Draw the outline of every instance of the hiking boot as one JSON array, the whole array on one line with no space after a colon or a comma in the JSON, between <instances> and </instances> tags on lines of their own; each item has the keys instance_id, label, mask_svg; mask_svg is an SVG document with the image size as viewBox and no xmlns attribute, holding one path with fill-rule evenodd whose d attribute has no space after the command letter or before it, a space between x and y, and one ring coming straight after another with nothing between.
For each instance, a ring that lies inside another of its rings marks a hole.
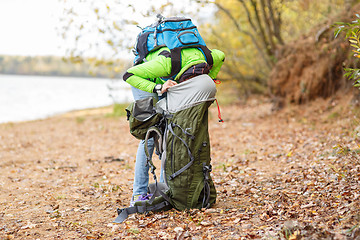
<instances>
[{"instance_id":1,"label":"hiking boot","mask_svg":"<svg viewBox=\"0 0 360 240\"><path fill-rule=\"evenodd\" d=\"M131 208L132 207L135 205L135 202L140 202L148 200L152 197L152 194L139 194L141 195L136 195L132 197L130 204Z\"/></svg>"}]
</instances>

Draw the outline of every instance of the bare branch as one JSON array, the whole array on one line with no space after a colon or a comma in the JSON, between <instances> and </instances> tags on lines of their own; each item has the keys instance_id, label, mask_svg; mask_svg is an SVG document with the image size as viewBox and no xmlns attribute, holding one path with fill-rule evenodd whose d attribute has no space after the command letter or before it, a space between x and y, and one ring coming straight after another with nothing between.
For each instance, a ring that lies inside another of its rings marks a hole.
<instances>
[{"instance_id":1,"label":"bare branch","mask_svg":"<svg viewBox=\"0 0 360 240\"><path fill-rule=\"evenodd\" d=\"M269 60L268 55L267 56L264 52L264 50L259 44L256 37L248 31L243 30L229 10L225 8L221 5L219 3L215 3L219 10L223 11L231 20L236 27L237 30L242 33L250 37L253 43L258 51L259 54L266 64L266 67L271 70L271 66L274 64Z\"/></svg>"},{"instance_id":2,"label":"bare branch","mask_svg":"<svg viewBox=\"0 0 360 240\"><path fill-rule=\"evenodd\" d=\"M250 25L253 29L256 34L258 31L258 30L254 24L252 20L252 17L250 12L247 6L243 0L238 0L243 6L245 10L247 15L248 21Z\"/></svg>"},{"instance_id":3,"label":"bare branch","mask_svg":"<svg viewBox=\"0 0 360 240\"><path fill-rule=\"evenodd\" d=\"M263 43L265 50L266 48L267 55L272 55L271 48L270 50L268 40L267 38L264 31L263 23L262 23L259 15L259 11L257 7L257 2L255 0L251 0L251 4L254 10L255 15L257 24L260 31L259 34L260 32L261 39Z\"/></svg>"},{"instance_id":4,"label":"bare branch","mask_svg":"<svg viewBox=\"0 0 360 240\"><path fill-rule=\"evenodd\" d=\"M272 4L272 0L267 0L267 6L269 10L270 18L270 20L273 26L274 34L274 35L281 45L285 44L281 36L281 30L280 32L281 24L281 15L280 11L277 11L277 16L274 15L274 12Z\"/></svg>"},{"instance_id":5,"label":"bare branch","mask_svg":"<svg viewBox=\"0 0 360 240\"><path fill-rule=\"evenodd\" d=\"M272 53L274 53L276 47L273 40L273 32L271 27L270 22L266 9L265 0L260 0L263 17L263 20L266 26L265 28L266 32L267 35L269 40L270 46L272 50Z\"/></svg>"}]
</instances>

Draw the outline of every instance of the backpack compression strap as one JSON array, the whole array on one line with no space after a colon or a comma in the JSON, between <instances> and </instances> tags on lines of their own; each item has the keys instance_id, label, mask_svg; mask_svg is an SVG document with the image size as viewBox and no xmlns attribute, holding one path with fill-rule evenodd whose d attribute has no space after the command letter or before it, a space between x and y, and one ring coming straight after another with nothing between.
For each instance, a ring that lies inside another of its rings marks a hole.
<instances>
[{"instance_id":1,"label":"backpack compression strap","mask_svg":"<svg viewBox=\"0 0 360 240\"><path fill-rule=\"evenodd\" d=\"M205 162L204 164L203 162L203 168L204 182L204 186L203 190L204 194L203 199L202 208L209 208L210 204L209 205L210 193L210 173L212 170L212 168L211 163L208 167Z\"/></svg>"},{"instance_id":2,"label":"backpack compression strap","mask_svg":"<svg viewBox=\"0 0 360 240\"><path fill-rule=\"evenodd\" d=\"M175 78L178 73L180 72L181 68L181 52L182 48L180 47L169 50L171 51L171 72L169 76L166 77L171 78ZM211 53L211 51L205 46L200 45L202 46L197 46L203 53L206 59L206 61L210 67L210 69L213 65L213 59Z\"/></svg>"},{"instance_id":3,"label":"backpack compression strap","mask_svg":"<svg viewBox=\"0 0 360 240\"><path fill-rule=\"evenodd\" d=\"M158 151L162 152L162 136L161 132L158 128L153 126L148 129L146 134L145 141L145 152L147 160L150 165L151 169L151 173L153 174L155 182L155 191L151 199L147 202L151 205L147 205L144 202L143 205L135 206L121 209L117 208L118 215L114 222L117 223L121 223L126 220L129 215L136 213L146 213L152 211L154 212L162 210L169 210L174 207L170 203L171 201L167 195L163 191L158 188L157 180L155 172L155 167L151 159L147 146L147 142L149 138L154 137L156 145ZM156 204L152 204L155 198L155 193L160 194L165 200Z\"/></svg>"},{"instance_id":4,"label":"backpack compression strap","mask_svg":"<svg viewBox=\"0 0 360 240\"><path fill-rule=\"evenodd\" d=\"M152 165L153 165L150 154L148 148L148 140L153 137L154 139L154 144L157 152L160 154L163 152L162 145L163 139L161 130L157 127L153 126L147 130L144 141L145 141L144 148L146 157L148 162Z\"/></svg>"},{"instance_id":5,"label":"backpack compression strap","mask_svg":"<svg viewBox=\"0 0 360 240\"><path fill-rule=\"evenodd\" d=\"M149 153L147 145L149 138L153 137L154 138L155 146L159 154L163 153L162 144L163 139L161 130L158 128L154 126L153 126L148 129L145 138L144 142L145 140L144 148L147 161L147 162L150 166L151 172L153 176L155 183L155 192L161 195L167 202L171 203L171 201L167 195L162 191L158 188L157 182L157 178L155 172L156 168L151 159L150 153ZM151 205L155 198L155 194L154 193L149 202Z\"/></svg>"},{"instance_id":6,"label":"backpack compression strap","mask_svg":"<svg viewBox=\"0 0 360 240\"><path fill-rule=\"evenodd\" d=\"M182 131L184 133L189 136L193 141L195 138L195 136L191 135L178 125L174 123L172 123L168 125L168 128L170 132L171 132L173 136L177 138L183 143L187 150L188 156L189 154L190 161L184 166L181 169L169 176L169 180L173 180L174 178L178 176L186 170L193 164L194 160L194 156L193 156L187 143L181 138L177 135L175 133L173 129L174 126L179 127Z\"/></svg>"}]
</instances>

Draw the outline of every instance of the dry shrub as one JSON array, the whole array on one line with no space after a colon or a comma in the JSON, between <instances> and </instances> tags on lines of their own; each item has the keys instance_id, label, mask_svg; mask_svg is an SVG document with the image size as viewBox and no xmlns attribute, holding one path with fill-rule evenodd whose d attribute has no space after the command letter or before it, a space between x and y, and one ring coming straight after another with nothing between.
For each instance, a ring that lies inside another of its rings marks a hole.
<instances>
[{"instance_id":1,"label":"dry shrub","mask_svg":"<svg viewBox=\"0 0 360 240\"><path fill-rule=\"evenodd\" d=\"M360 11L360 3L350 11L345 12L336 18L329 19L318 27L294 42L288 44L279 49L277 55L278 60L270 75L269 83L270 91L280 106L284 103L289 103L302 104L320 97L326 98L332 96L340 91L345 92L352 91L351 82L346 80L343 76L343 66L355 66L348 42L341 36L334 38L334 29L332 26L333 22L342 21L349 22L353 20L356 12Z\"/></svg>"}]
</instances>

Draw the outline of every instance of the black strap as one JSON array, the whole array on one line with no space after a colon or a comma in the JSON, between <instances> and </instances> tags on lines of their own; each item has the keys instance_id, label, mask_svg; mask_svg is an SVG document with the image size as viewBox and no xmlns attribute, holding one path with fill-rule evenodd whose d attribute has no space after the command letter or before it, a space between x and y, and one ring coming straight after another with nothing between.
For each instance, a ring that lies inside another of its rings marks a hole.
<instances>
[{"instance_id":1,"label":"black strap","mask_svg":"<svg viewBox=\"0 0 360 240\"><path fill-rule=\"evenodd\" d=\"M170 203L166 201L164 201L155 205L147 206L136 206L120 209L119 208L117 209L118 215L114 221L114 223L121 223L125 220L126 220L129 215L136 213L144 213L152 211L154 212L160 210L171 209L172 207Z\"/></svg>"},{"instance_id":2,"label":"black strap","mask_svg":"<svg viewBox=\"0 0 360 240\"><path fill-rule=\"evenodd\" d=\"M171 53L169 51L165 50L164 49L161 53L160 51L159 57L160 55L166 57L167 58L171 58Z\"/></svg>"},{"instance_id":3,"label":"black strap","mask_svg":"<svg viewBox=\"0 0 360 240\"><path fill-rule=\"evenodd\" d=\"M175 138L173 138L171 142L170 157L171 165L170 163L171 168L171 172L173 173L175 172L174 167L174 153L173 155L174 149L174 142Z\"/></svg>"},{"instance_id":4,"label":"black strap","mask_svg":"<svg viewBox=\"0 0 360 240\"><path fill-rule=\"evenodd\" d=\"M214 64L212 54L211 56L211 51L205 46L200 46L199 48L201 49L204 54L206 58L207 63L209 64L210 68L212 68L213 64Z\"/></svg>"},{"instance_id":5,"label":"black strap","mask_svg":"<svg viewBox=\"0 0 360 240\"><path fill-rule=\"evenodd\" d=\"M137 40L136 47L136 51L138 52L139 56L139 57L134 64L135 65L139 64L139 63L143 62L143 61L146 57L149 52L147 46L147 41L148 37L151 33L152 32L147 32L145 33L140 35Z\"/></svg>"},{"instance_id":6,"label":"black strap","mask_svg":"<svg viewBox=\"0 0 360 240\"><path fill-rule=\"evenodd\" d=\"M181 49L180 47L169 50L171 51L171 72L169 76L166 77L170 78L175 78L176 75L180 72L181 68Z\"/></svg>"},{"instance_id":7,"label":"black strap","mask_svg":"<svg viewBox=\"0 0 360 240\"><path fill-rule=\"evenodd\" d=\"M126 72L123 76L123 80L126 81L128 81L126 80L135 74L127 72Z\"/></svg>"},{"instance_id":8,"label":"black strap","mask_svg":"<svg viewBox=\"0 0 360 240\"><path fill-rule=\"evenodd\" d=\"M180 47L175 48L170 50L171 54L171 71L170 75L169 75L164 78L168 78L175 79L176 75L180 72L181 68L181 50L184 48ZM212 57L210 49L205 46L201 45L193 46L194 47L198 47L203 53L206 59L206 61L210 67L211 69L214 63L213 58L214 57Z\"/></svg>"},{"instance_id":9,"label":"black strap","mask_svg":"<svg viewBox=\"0 0 360 240\"><path fill-rule=\"evenodd\" d=\"M210 193L210 182L209 184L210 178L210 173L212 170L212 168L211 163L208 167L205 162L204 164L203 162L203 168L204 180L204 184L203 193L204 191L203 199L202 208L207 208L209 207Z\"/></svg>"}]
</instances>

